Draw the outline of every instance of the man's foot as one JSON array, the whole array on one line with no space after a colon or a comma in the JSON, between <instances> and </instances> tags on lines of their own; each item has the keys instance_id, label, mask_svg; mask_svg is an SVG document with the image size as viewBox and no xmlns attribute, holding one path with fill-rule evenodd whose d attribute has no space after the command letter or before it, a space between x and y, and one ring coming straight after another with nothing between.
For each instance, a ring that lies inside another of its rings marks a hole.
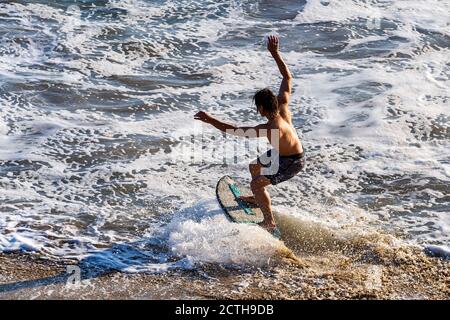
<instances>
[{"instance_id":1,"label":"man's foot","mask_svg":"<svg viewBox=\"0 0 450 320\"><path fill-rule=\"evenodd\" d=\"M277 228L276 224L272 223L267 223L263 221L264 222L259 223L258 225L263 228L267 230L269 233L273 233L273 231Z\"/></svg>"},{"instance_id":2,"label":"man's foot","mask_svg":"<svg viewBox=\"0 0 450 320\"><path fill-rule=\"evenodd\" d=\"M251 204L255 204L256 206L256 200L254 196L240 196L239 199L246 202Z\"/></svg>"}]
</instances>

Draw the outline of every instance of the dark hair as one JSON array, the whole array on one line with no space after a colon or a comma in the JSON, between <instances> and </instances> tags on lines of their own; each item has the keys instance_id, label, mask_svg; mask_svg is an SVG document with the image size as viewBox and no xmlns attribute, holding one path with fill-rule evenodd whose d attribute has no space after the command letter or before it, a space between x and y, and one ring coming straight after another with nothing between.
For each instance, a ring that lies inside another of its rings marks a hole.
<instances>
[{"instance_id":1,"label":"dark hair","mask_svg":"<svg viewBox=\"0 0 450 320\"><path fill-rule=\"evenodd\" d=\"M272 117L277 115L279 111L278 108L278 102L277 98L273 92L268 88L264 88L256 92L253 98L254 103L258 107L262 107L262 108L265 112L267 115Z\"/></svg>"}]
</instances>

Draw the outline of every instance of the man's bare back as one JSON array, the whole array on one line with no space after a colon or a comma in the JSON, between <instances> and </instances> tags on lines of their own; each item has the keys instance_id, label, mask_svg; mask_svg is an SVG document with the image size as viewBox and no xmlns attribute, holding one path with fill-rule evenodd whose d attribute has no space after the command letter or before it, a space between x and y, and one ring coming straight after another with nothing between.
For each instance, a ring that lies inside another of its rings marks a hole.
<instances>
[{"instance_id":1,"label":"man's bare back","mask_svg":"<svg viewBox=\"0 0 450 320\"><path fill-rule=\"evenodd\" d=\"M292 125L280 115L273 119L269 120L266 125L270 133L267 138L274 148L278 150L281 156L288 156L303 153L302 145L299 139L296 130ZM279 137L273 137L278 133Z\"/></svg>"}]
</instances>

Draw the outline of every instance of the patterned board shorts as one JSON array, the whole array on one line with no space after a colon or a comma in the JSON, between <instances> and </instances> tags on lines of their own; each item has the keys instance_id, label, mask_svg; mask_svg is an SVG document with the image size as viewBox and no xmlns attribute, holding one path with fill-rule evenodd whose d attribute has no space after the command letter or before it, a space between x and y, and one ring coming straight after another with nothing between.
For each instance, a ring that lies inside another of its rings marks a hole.
<instances>
[{"instance_id":1,"label":"patterned board shorts","mask_svg":"<svg viewBox=\"0 0 450 320\"><path fill-rule=\"evenodd\" d=\"M292 178L305 168L305 158L304 153L286 156L280 156L277 150L271 149L261 155L257 158L257 162L263 167L261 170L261 174L270 180L271 184L274 185L278 184Z\"/></svg>"}]
</instances>

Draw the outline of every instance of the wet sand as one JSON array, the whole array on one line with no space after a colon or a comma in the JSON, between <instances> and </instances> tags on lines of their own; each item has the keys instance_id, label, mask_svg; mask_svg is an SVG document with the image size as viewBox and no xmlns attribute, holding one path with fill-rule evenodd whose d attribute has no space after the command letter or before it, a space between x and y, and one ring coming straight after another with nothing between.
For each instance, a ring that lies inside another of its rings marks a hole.
<instances>
[{"instance_id":1,"label":"wet sand","mask_svg":"<svg viewBox=\"0 0 450 320\"><path fill-rule=\"evenodd\" d=\"M128 274L114 271L82 270L83 281L77 286L69 283L64 262L45 260L36 255L16 253L0 254L0 299L450 299L450 287L449 260L429 257L416 248L403 248L386 252L366 251L361 254L347 254L332 252L321 255L303 255L297 263L285 252L274 258L270 265L262 268L248 267L226 267L215 264L205 264L193 270L174 270L159 274Z\"/></svg>"}]
</instances>

